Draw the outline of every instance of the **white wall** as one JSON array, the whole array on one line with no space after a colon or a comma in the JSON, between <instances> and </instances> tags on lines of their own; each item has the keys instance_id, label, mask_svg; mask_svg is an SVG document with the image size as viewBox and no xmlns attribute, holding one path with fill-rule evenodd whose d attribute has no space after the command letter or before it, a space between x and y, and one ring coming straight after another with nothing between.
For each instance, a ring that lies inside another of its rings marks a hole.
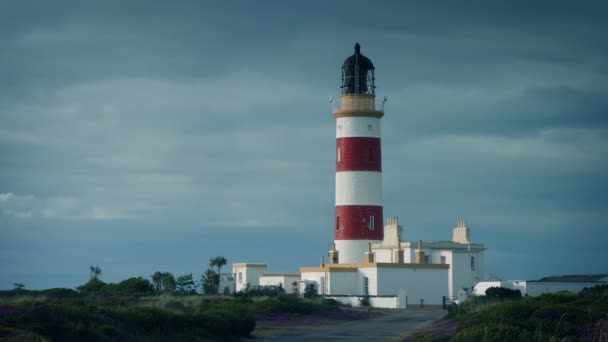
<instances>
[{"instance_id":1,"label":"white wall","mask_svg":"<svg viewBox=\"0 0 608 342\"><path fill-rule=\"evenodd\" d=\"M233 264L233 272L235 276L236 288L236 292L242 291L246 289L248 283L252 286L259 285L259 279L262 274L267 273L267 267L255 266L249 266L241 264L242 265L234 266ZM238 276L241 272L242 277Z\"/></svg>"},{"instance_id":2,"label":"white wall","mask_svg":"<svg viewBox=\"0 0 608 342\"><path fill-rule=\"evenodd\" d=\"M336 248L339 252L339 263L361 263L365 262L364 258L365 258L364 254L368 249L368 243L379 243L382 241L376 240L334 240Z\"/></svg>"},{"instance_id":3,"label":"white wall","mask_svg":"<svg viewBox=\"0 0 608 342\"><path fill-rule=\"evenodd\" d=\"M391 249L386 249L382 248L384 249L377 249L373 250L373 251L375 255L375 262L379 262L388 263L392 262L391 253Z\"/></svg>"},{"instance_id":4,"label":"white wall","mask_svg":"<svg viewBox=\"0 0 608 342\"><path fill-rule=\"evenodd\" d=\"M355 295L362 294L361 290L359 290L359 284L361 277L358 272L333 272L327 273L329 276L329 289L325 294L351 295Z\"/></svg>"},{"instance_id":5,"label":"white wall","mask_svg":"<svg viewBox=\"0 0 608 342\"><path fill-rule=\"evenodd\" d=\"M448 295L448 269L409 268L378 268L377 295L396 295L400 289L405 289L408 299L408 305L419 305L422 298L425 305L443 305L443 296Z\"/></svg>"},{"instance_id":6,"label":"white wall","mask_svg":"<svg viewBox=\"0 0 608 342\"><path fill-rule=\"evenodd\" d=\"M398 296L391 296L389 297L369 297L371 306L377 308L387 308L394 309L398 308ZM360 300L365 296L341 296L337 297L327 296L324 298L334 299L341 303L346 305L350 305L356 307L360 306Z\"/></svg>"},{"instance_id":7,"label":"white wall","mask_svg":"<svg viewBox=\"0 0 608 342\"><path fill-rule=\"evenodd\" d=\"M281 285L284 289L287 294L294 293L292 283L300 280L300 276L282 275L269 275L267 276L261 276L259 279L259 285L263 286L267 286L272 285L277 286Z\"/></svg>"},{"instance_id":8,"label":"white wall","mask_svg":"<svg viewBox=\"0 0 608 342\"><path fill-rule=\"evenodd\" d=\"M321 291L322 278L325 278L325 272L302 272L301 275L301 279L299 284L298 292L302 293L305 291L304 284L307 283L312 283L316 284L317 292Z\"/></svg>"},{"instance_id":9,"label":"white wall","mask_svg":"<svg viewBox=\"0 0 608 342\"><path fill-rule=\"evenodd\" d=\"M453 251L451 257L450 266L451 276L449 297L455 297L457 294L459 289L463 288L468 289L468 294L472 291L474 286L483 278L483 266L484 262L483 257L483 252L473 251L470 252L466 251ZM471 256L475 256L475 264L476 266L474 270L471 267Z\"/></svg>"},{"instance_id":10,"label":"white wall","mask_svg":"<svg viewBox=\"0 0 608 342\"><path fill-rule=\"evenodd\" d=\"M385 295L378 292L378 283L379 285L378 276L378 269L374 267L370 268L359 268L359 278L357 284L358 294L364 295L363 278L366 277L368 278L368 295ZM396 293L386 293L386 295L395 295Z\"/></svg>"},{"instance_id":11,"label":"white wall","mask_svg":"<svg viewBox=\"0 0 608 342\"><path fill-rule=\"evenodd\" d=\"M495 281L484 281L476 284L472 293L472 295L479 296L485 296L485 292L488 288L495 287L501 287L510 288L511 284L507 282Z\"/></svg>"}]
</instances>

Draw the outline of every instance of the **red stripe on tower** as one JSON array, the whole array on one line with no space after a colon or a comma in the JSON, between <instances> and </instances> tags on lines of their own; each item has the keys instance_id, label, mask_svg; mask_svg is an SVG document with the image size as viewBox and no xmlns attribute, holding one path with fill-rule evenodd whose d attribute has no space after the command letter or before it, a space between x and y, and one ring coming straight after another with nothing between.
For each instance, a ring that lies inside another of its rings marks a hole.
<instances>
[{"instance_id":1,"label":"red stripe on tower","mask_svg":"<svg viewBox=\"0 0 608 342\"><path fill-rule=\"evenodd\" d=\"M348 138L337 138L336 144L337 148L336 167L336 172L345 171L372 171L381 172L381 141L379 138L369 137L352 137Z\"/></svg>"},{"instance_id":2,"label":"red stripe on tower","mask_svg":"<svg viewBox=\"0 0 608 342\"><path fill-rule=\"evenodd\" d=\"M336 206L336 225L335 240L382 240L383 236L383 229L382 224L383 210L383 206L371 206L354 205L350 206Z\"/></svg>"}]
</instances>

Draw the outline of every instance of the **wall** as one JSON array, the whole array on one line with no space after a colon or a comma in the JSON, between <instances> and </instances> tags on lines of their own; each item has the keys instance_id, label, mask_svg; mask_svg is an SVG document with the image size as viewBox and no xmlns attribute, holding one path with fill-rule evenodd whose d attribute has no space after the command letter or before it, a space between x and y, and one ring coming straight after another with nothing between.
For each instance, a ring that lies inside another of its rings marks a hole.
<instances>
[{"instance_id":1,"label":"wall","mask_svg":"<svg viewBox=\"0 0 608 342\"><path fill-rule=\"evenodd\" d=\"M301 294L303 294L305 290L305 284L308 283L312 283L316 284L317 291L320 292L321 290L322 278L324 278L326 273L324 272L302 272L301 275L301 279L299 283L298 292Z\"/></svg>"},{"instance_id":2,"label":"wall","mask_svg":"<svg viewBox=\"0 0 608 342\"><path fill-rule=\"evenodd\" d=\"M236 288L236 292L245 290L248 283L252 286L255 285L259 285L259 279L262 274L267 273L267 267L254 266L252 267L245 265L240 266L233 266L233 272L235 276ZM242 279L239 279L239 273L242 272Z\"/></svg>"},{"instance_id":3,"label":"wall","mask_svg":"<svg viewBox=\"0 0 608 342\"><path fill-rule=\"evenodd\" d=\"M280 275L274 275L270 276L261 276L259 279L259 285L264 286L272 285L277 286L281 285L284 289L286 293L290 294L294 292L292 283L300 280L300 276Z\"/></svg>"},{"instance_id":4,"label":"wall","mask_svg":"<svg viewBox=\"0 0 608 342\"><path fill-rule=\"evenodd\" d=\"M377 290L376 295L396 295L400 289L405 289L409 305L419 305L422 299L425 305L443 305L443 296L448 295L448 269L403 268L378 268Z\"/></svg>"},{"instance_id":5,"label":"wall","mask_svg":"<svg viewBox=\"0 0 608 342\"><path fill-rule=\"evenodd\" d=\"M485 292L488 288L495 287L500 287L511 288L510 286L511 284L507 282L495 281L483 281L485 282L480 282L476 284L473 291L472 290L472 295L477 296L485 296Z\"/></svg>"},{"instance_id":6,"label":"wall","mask_svg":"<svg viewBox=\"0 0 608 342\"><path fill-rule=\"evenodd\" d=\"M374 267L369 268L359 268L359 279L357 283L357 294L363 295L364 293L363 282L363 278L366 277L368 278L368 295L379 295L378 290L378 269ZM396 293L388 293L385 295L395 295Z\"/></svg>"},{"instance_id":7,"label":"wall","mask_svg":"<svg viewBox=\"0 0 608 342\"><path fill-rule=\"evenodd\" d=\"M449 296L452 297L456 296L460 288L468 289L468 293L472 292L473 288L483 277L483 252L471 251L472 252L464 251L453 251L451 257L450 267L451 273L450 289ZM471 256L474 256L476 260L476 266L475 270L471 269Z\"/></svg>"},{"instance_id":8,"label":"wall","mask_svg":"<svg viewBox=\"0 0 608 342\"><path fill-rule=\"evenodd\" d=\"M379 297L369 296L371 306L377 308L386 308L395 309L399 308L398 305L398 296L387 296ZM365 296L327 296L324 298L334 299L341 303L346 305L350 305L356 307L360 306L360 300Z\"/></svg>"},{"instance_id":9,"label":"wall","mask_svg":"<svg viewBox=\"0 0 608 342\"><path fill-rule=\"evenodd\" d=\"M392 262L391 253L391 249L386 249L382 248L384 249L377 249L373 250L373 251L375 255L375 262Z\"/></svg>"},{"instance_id":10,"label":"wall","mask_svg":"<svg viewBox=\"0 0 608 342\"><path fill-rule=\"evenodd\" d=\"M327 273L329 276L329 290L325 293L330 295L334 294L343 295L355 295L362 294L360 284L362 281L361 275L357 272L333 272Z\"/></svg>"}]
</instances>

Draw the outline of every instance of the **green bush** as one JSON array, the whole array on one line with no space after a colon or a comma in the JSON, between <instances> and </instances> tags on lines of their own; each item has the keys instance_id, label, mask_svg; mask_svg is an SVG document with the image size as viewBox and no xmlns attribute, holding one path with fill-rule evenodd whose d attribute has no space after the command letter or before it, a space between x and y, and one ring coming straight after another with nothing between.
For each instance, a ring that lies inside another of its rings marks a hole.
<instances>
[{"instance_id":1,"label":"green bush","mask_svg":"<svg viewBox=\"0 0 608 342\"><path fill-rule=\"evenodd\" d=\"M371 306L371 302L369 296L365 296L359 299L359 305L362 307L369 307Z\"/></svg>"},{"instance_id":2,"label":"green bush","mask_svg":"<svg viewBox=\"0 0 608 342\"><path fill-rule=\"evenodd\" d=\"M535 297L528 297L521 299L510 297L503 298L491 297L480 297L472 298L455 309L449 314L449 318L458 320L461 324L457 334L456 341L479 340L532 340L536 341L553 340L591 340L590 336L597 336L597 326L603 326L599 323L608 316L608 287L599 287L585 290L577 295L569 292L550 293Z\"/></svg>"},{"instance_id":3,"label":"green bush","mask_svg":"<svg viewBox=\"0 0 608 342\"><path fill-rule=\"evenodd\" d=\"M486 289L485 293L487 297L500 298L521 298L522 296L521 292L520 290L516 290L500 287L491 287L487 289Z\"/></svg>"},{"instance_id":4,"label":"green bush","mask_svg":"<svg viewBox=\"0 0 608 342\"><path fill-rule=\"evenodd\" d=\"M64 288L50 288L52 289L47 289L39 291L37 291L41 294L46 296L50 298L76 298L81 296L81 294L77 291L72 289Z\"/></svg>"}]
</instances>

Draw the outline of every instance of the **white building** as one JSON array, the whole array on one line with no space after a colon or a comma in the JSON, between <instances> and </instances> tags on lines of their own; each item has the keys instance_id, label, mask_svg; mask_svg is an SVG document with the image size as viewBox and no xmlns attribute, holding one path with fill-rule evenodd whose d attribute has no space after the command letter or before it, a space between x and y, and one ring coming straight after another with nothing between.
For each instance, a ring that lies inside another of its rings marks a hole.
<instances>
[{"instance_id":1,"label":"white building","mask_svg":"<svg viewBox=\"0 0 608 342\"><path fill-rule=\"evenodd\" d=\"M267 272L268 267L266 264L254 263L235 263L232 270L233 276L235 280L235 291L238 292L246 290L248 287L260 285L260 278L263 274Z\"/></svg>"},{"instance_id":2,"label":"white building","mask_svg":"<svg viewBox=\"0 0 608 342\"><path fill-rule=\"evenodd\" d=\"M608 274L592 274L590 275L573 275L551 276L542 278L538 280L529 280L485 281L479 283L474 287L473 295L481 296L485 295L486 288L495 287L501 287L516 290L520 290L523 296L537 296L544 293L554 293L562 291L568 291L576 294L585 288L590 288L595 286L608 284Z\"/></svg>"},{"instance_id":3,"label":"white building","mask_svg":"<svg viewBox=\"0 0 608 342\"><path fill-rule=\"evenodd\" d=\"M398 296L399 292L406 294L408 305L419 304L438 306L443 305L444 298L455 298L459 289L464 289L470 294L474 286L483 276L484 245L471 243L469 229L463 220L459 222L458 227L453 229L453 241L425 242L419 241L415 243L401 240L402 228L399 224L397 218L390 218L384 229L384 240L377 244L369 244L367 251L362 252L365 263L337 263L330 257L330 263L319 267L301 267L301 279L308 286L314 286L319 294L329 296L342 295L361 296Z\"/></svg>"}]
</instances>

